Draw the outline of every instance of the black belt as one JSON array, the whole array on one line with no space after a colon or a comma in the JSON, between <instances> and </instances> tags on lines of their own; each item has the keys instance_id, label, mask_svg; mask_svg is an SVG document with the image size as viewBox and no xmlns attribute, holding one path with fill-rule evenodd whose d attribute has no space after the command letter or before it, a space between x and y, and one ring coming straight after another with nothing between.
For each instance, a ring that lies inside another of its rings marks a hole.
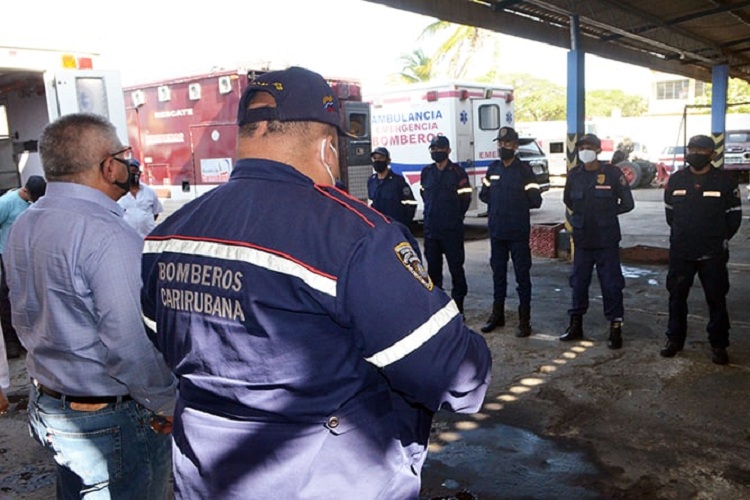
<instances>
[{"instance_id":1,"label":"black belt","mask_svg":"<svg viewBox=\"0 0 750 500\"><path fill-rule=\"evenodd\" d=\"M132 400L131 395L115 396L71 396L60 393L44 386L35 381L34 384L41 393L53 398L61 400L64 399L68 402L92 404L104 404L128 401Z\"/></svg>"}]
</instances>

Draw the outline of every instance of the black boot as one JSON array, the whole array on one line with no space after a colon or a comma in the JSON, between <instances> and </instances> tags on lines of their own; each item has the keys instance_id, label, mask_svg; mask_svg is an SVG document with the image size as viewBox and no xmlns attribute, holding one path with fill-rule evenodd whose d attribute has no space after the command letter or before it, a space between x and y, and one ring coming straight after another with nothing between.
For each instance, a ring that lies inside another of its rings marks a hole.
<instances>
[{"instance_id":1,"label":"black boot","mask_svg":"<svg viewBox=\"0 0 750 500\"><path fill-rule=\"evenodd\" d=\"M622 346L622 322L618 321L612 321L610 327L610 332L607 345L611 349L620 349Z\"/></svg>"},{"instance_id":2,"label":"black boot","mask_svg":"<svg viewBox=\"0 0 750 500\"><path fill-rule=\"evenodd\" d=\"M531 335L530 312L530 307L526 306L520 306L518 310L519 319L519 323L518 330L515 337L527 337Z\"/></svg>"},{"instance_id":3,"label":"black boot","mask_svg":"<svg viewBox=\"0 0 750 500\"><path fill-rule=\"evenodd\" d=\"M582 319L582 315L570 315L570 323L564 334L559 337L559 341L569 341L583 338Z\"/></svg>"},{"instance_id":4,"label":"black boot","mask_svg":"<svg viewBox=\"0 0 750 500\"><path fill-rule=\"evenodd\" d=\"M491 314L489 318L485 324L481 328L482 333L487 333L493 330L497 327L501 327L505 325L504 301L495 301L493 304L493 309Z\"/></svg>"}]
</instances>

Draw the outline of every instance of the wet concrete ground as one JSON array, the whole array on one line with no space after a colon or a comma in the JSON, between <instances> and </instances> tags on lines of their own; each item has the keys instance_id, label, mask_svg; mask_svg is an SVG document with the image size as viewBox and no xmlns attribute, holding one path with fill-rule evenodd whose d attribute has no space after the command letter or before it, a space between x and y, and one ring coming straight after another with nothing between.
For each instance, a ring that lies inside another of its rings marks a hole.
<instances>
[{"instance_id":1,"label":"wet concrete ground","mask_svg":"<svg viewBox=\"0 0 750 500\"><path fill-rule=\"evenodd\" d=\"M585 340L572 343L558 342L557 337L567 325L569 261L535 257L533 266L532 337L521 339L514 337L517 304L511 265L506 313L507 326L485 335L494 355L493 382L481 413L474 415L439 414L435 420L430 454L423 472L422 499L586 499L590 498L655 499L750 499L750 309L747 303L750 298L750 224L746 217L740 232L731 243L729 311L732 324L729 366L712 365L705 330L707 312L700 284L696 283L690 297L690 331L685 350L673 359L662 359L657 352L663 346L666 318L665 265L623 262L626 275L624 349L612 352L605 345L608 325L602 314L597 278L590 286L591 307L584 320ZM28 380L21 360L12 360L11 412L0 419L0 498L46 499L54 496L54 466L26 431L25 410ZM466 322L477 330L486 320L493 297L485 219L468 219L467 224L467 275L470 290L466 303ZM647 245L666 248L668 235L659 189L635 190L637 210L621 217L624 235L621 246ZM563 212L559 189L545 194L543 209L534 212L533 223L561 222ZM177 202L166 202L167 210L175 209Z\"/></svg>"}]
</instances>

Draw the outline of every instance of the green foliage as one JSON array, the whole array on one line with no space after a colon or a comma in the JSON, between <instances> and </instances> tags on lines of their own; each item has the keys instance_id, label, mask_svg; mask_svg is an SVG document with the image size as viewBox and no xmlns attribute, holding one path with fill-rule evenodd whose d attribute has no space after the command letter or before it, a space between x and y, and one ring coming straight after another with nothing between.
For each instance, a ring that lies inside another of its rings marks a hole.
<instances>
[{"instance_id":1,"label":"green foliage","mask_svg":"<svg viewBox=\"0 0 750 500\"><path fill-rule=\"evenodd\" d=\"M425 41L430 39L443 37L435 50L432 58L435 72L451 79L461 79L466 78L472 59L477 59L478 53L493 48L496 33L476 27L455 24L444 21L436 21L425 28L420 36L421 40Z\"/></svg>"},{"instance_id":2,"label":"green foliage","mask_svg":"<svg viewBox=\"0 0 750 500\"><path fill-rule=\"evenodd\" d=\"M404 83L415 83L429 81L433 77L432 70L433 62L431 58L427 57L421 49L416 49L409 54L403 55L400 59L402 66L402 71L398 74Z\"/></svg>"},{"instance_id":3,"label":"green foliage","mask_svg":"<svg viewBox=\"0 0 750 500\"><path fill-rule=\"evenodd\" d=\"M566 116L566 93L564 87L553 83L548 80L527 74L511 74L503 76L503 81L493 78L489 83L504 83L512 85L514 89L514 96L516 121L541 121L564 120Z\"/></svg>"},{"instance_id":4,"label":"green foliage","mask_svg":"<svg viewBox=\"0 0 750 500\"><path fill-rule=\"evenodd\" d=\"M740 79L730 78L728 83L727 92L727 113L750 113L750 83ZM695 104L699 104L710 105L712 94L712 84L705 83L705 95L701 97L696 97ZM706 113L710 112L710 108L707 108L703 111ZM692 109L691 112L697 112Z\"/></svg>"},{"instance_id":5,"label":"green foliage","mask_svg":"<svg viewBox=\"0 0 750 500\"><path fill-rule=\"evenodd\" d=\"M618 109L623 117L629 117L640 116L646 113L648 109L648 104L646 100L640 96L630 95L621 90L593 90L585 93L586 109L585 115L588 117L608 117L612 115L614 110Z\"/></svg>"}]
</instances>

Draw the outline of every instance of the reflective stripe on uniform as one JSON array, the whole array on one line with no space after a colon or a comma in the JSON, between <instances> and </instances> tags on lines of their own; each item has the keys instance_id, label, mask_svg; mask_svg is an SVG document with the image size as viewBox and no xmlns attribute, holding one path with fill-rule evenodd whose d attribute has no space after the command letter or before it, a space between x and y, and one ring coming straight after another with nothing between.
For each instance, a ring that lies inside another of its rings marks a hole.
<instances>
[{"instance_id":1,"label":"reflective stripe on uniform","mask_svg":"<svg viewBox=\"0 0 750 500\"><path fill-rule=\"evenodd\" d=\"M417 205L417 201L415 200L403 200L400 202L404 205Z\"/></svg>"},{"instance_id":2,"label":"reflective stripe on uniform","mask_svg":"<svg viewBox=\"0 0 750 500\"><path fill-rule=\"evenodd\" d=\"M673 208L673 206L669 204L665 204L665 208L669 210L672 210Z\"/></svg>"},{"instance_id":3,"label":"reflective stripe on uniform","mask_svg":"<svg viewBox=\"0 0 750 500\"><path fill-rule=\"evenodd\" d=\"M150 329L155 332L157 332L157 325L155 321L148 317L143 314L142 315L142 319L145 325Z\"/></svg>"},{"instance_id":4,"label":"reflective stripe on uniform","mask_svg":"<svg viewBox=\"0 0 750 500\"><path fill-rule=\"evenodd\" d=\"M457 190L457 192L460 196L460 194L465 194L470 193L474 190L470 187L465 187L467 188L461 188Z\"/></svg>"},{"instance_id":5,"label":"reflective stripe on uniform","mask_svg":"<svg viewBox=\"0 0 750 500\"><path fill-rule=\"evenodd\" d=\"M398 341L391 346L365 359L367 361L380 368L387 366L403 358L420 347L435 335L455 317L460 313L454 301L452 299L450 302L407 336Z\"/></svg>"},{"instance_id":6,"label":"reflective stripe on uniform","mask_svg":"<svg viewBox=\"0 0 750 500\"><path fill-rule=\"evenodd\" d=\"M742 210L741 206L735 206L737 207L732 207L726 210L726 214L727 213L734 211L740 211Z\"/></svg>"},{"instance_id":7,"label":"reflective stripe on uniform","mask_svg":"<svg viewBox=\"0 0 750 500\"><path fill-rule=\"evenodd\" d=\"M166 240L145 240L143 254L169 252L248 263L271 271L299 278L310 287L318 291L333 297L336 297L336 281L335 277L324 275L320 272L297 261L288 256L253 247L235 245L218 242L198 240L170 239Z\"/></svg>"},{"instance_id":8,"label":"reflective stripe on uniform","mask_svg":"<svg viewBox=\"0 0 750 500\"><path fill-rule=\"evenodd\" d=\"M538 183L530 183L526 185L524 189L526 190L535 189L540 189L540 187Z\"/></svg>"},{"instance_id":9,"label":"reflective stripe on uniform","mask_svg":"<svg viewBox=\"0 0 750 500\"><path fill-rule=\"evenodd\" d=\"M482 181L485 186L489 187L491 184L490 180L485 177L484 179L483 177L483 181Z\"/></svg>"}]
</instances>

